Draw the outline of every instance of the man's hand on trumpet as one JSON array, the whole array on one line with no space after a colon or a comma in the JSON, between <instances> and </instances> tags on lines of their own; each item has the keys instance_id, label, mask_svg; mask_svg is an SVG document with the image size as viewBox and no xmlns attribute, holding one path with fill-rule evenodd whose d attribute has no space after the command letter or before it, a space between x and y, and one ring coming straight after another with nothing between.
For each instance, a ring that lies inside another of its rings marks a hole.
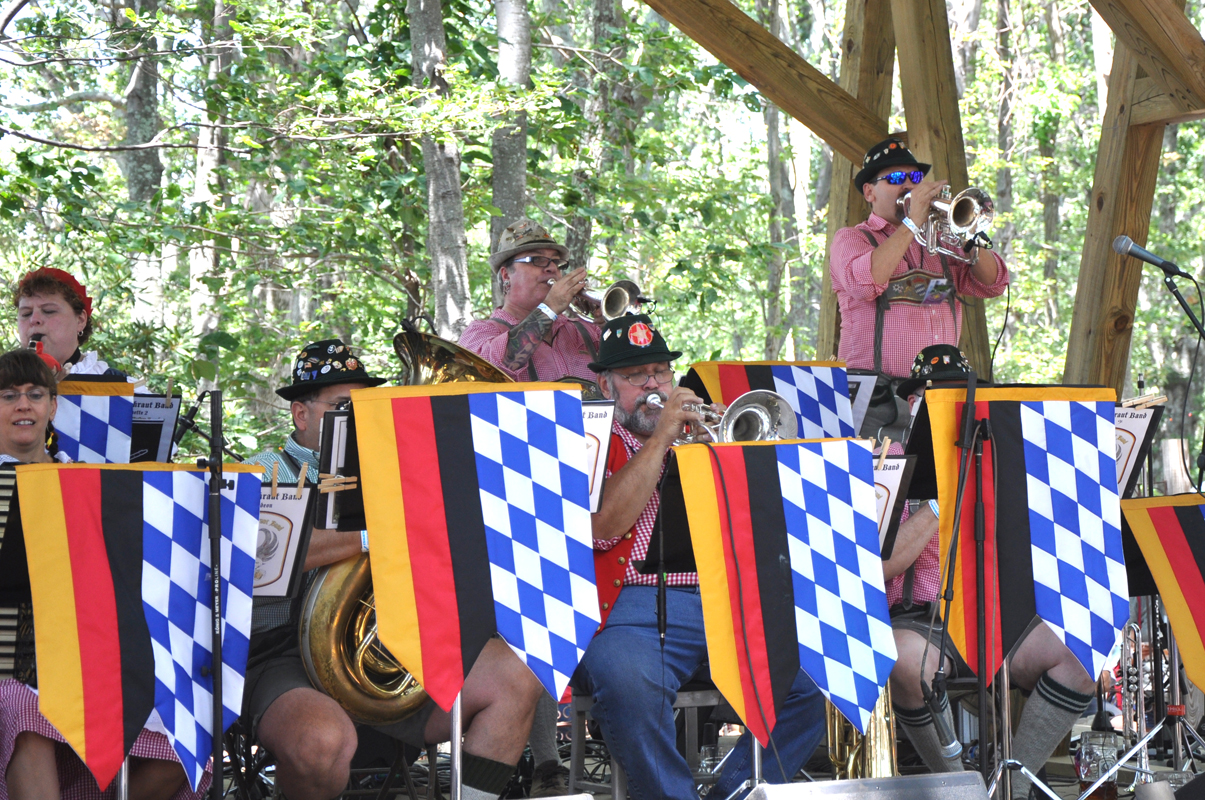
<instances>
[{"instance_id":1,"label":"man's hand on trumpet","mask_svg":"<svg viewBox=\"0 0 1205 800\"><path fill-rule=\"evenodd\" d=\"M919 226L923 225L928 219L930 214L932 201L939 195L943 187L948 185L948 180L925 180L911 189L908 217Z\"/></svg>"},{"instance_id":2,"label":"man's hand on trumpet","mask_svg":"<svg viewBox=\"0 0 1205 800\"><path fill-rule=\"evenodd\" d=\"M550 279L550 288L543 302L557 314L563 314L586 285L586 271L584 267L580 267L563 275L558 279Z\"/></svg>"}]
</instances>

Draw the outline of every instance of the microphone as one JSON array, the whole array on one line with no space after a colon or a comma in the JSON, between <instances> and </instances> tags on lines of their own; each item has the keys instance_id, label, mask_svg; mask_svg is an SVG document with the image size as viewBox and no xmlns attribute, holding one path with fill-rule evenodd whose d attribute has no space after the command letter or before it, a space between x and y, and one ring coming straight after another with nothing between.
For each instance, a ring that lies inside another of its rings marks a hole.
<instances>
[{"instance_id":1,"label":"microphone","mask_svg":"<svg viewBox=\"0 0 1205 800\"><path fill-rule=\"evenodd\" d=\"M1120 255L1133 257L1159 268L1169 277L1177 276L1191 278L1192 276L1182 270L1174 263L1161 258L1134 243L1132 239L1125 235L1119 235L1113 242L1113 249Z\"/></svg>"},{"instance_id":2,"label":"microphone","mask_svg":"<svg viewBox=\"0 0 1205 800\"><path fill-rule=\"evenodd\" d=\"M944 675L940 672L934 676L934 686L932 690L922 679L921 684L924 703L929 710L940 747L941 756L948 759L957 758L963 751L962 745L958 740L944 714L945 710L949 705L946 696Z\"/></svg>"},{"instance_id":3,"label":"microphone","mask_svg":"<svg viewBox=\"0 0 1205 800\"><path fill-rule=\"evenodd\" d=\"M173 445L178 446L187 432L196 428L195 422L195 418L199 411L202 402L205 396L209 392L203 392L198 398L196 402L188 411L183 418L178 421L173 437ZM201 433L204 437L204 432L197 429Z\"/></svg>"}]
</instances>

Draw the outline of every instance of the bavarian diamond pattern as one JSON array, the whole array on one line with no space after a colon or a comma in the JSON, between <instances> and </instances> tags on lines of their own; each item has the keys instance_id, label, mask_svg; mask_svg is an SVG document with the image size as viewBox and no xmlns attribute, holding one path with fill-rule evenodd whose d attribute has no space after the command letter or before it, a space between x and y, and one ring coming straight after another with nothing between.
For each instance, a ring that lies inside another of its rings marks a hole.
<instances>
[{"instance_id":1,"label":"bavarian diamond pattern","mask_svg":"<svg viewBox=\"0 0 1205 800\"><path fill-rule=\"evenodd\" d=\"M847 373L844 367L801 366L784 364L770 367L776 391L787 399L797 414L799 438L838 438L855 436Z\"/></svg>"},{"instance_id":2,"label":"bavarian diamond pattern","mask_svg":"<svg viewBox=\"0 0 1205 800\"><path fill-rule=\"evenodd\" d=\"M801 666L836 707L862 732L884 688L897 656L889 615L880 557L871 451L850 441L831 441L776 446L795 592L796 621Z\"/></svg>"},{"instance_id":3,"label":"bavarian diamond pattern","mask_svg":"<svg viewBox=\"0 0 1205 800\"><path fill-rule=\"evenodd\" d=\"M144 524L143 601L155 659L156 689L155 708L195 791L212 751L212 599L208 521L208 473L180 471L146 471L143 484ZM239 717L249 644L261 479L254 473L225 473L227 487L222 490L222 697L224 730Z\"/></svg>"},{"instance_id":4,"label":"bavarian diamond pattern","mask_svg":"<svg viewBox=\"0 0 1205 800\"><path fill-rule=\"evenodd\" d=\"M133 397L126 396L60 395L53 425L58 435L58 446L61 451L77 462L100 464L107 463L129 463L133 418Z\"/></svg>"},{"instance_id":5,"label":"bavarian diamond pattern","mask_svg":"<svg viewBox=\"0 0 1205 800\"><path fill-rule=\"evenodd\" d=\"M1129 616L1128 585L1122 550L1115 454L1114 404L1110 402L1021 402L1020 413L1024 442L1036 611L1073 652L1090 675L1098 675Z\"/></svg>"},{"instance_id":6,"label":"bavarian diamond pattern","mask_svg":"<svg viewBox=\"0 0 1205 800\"><path fill-rule=\"evenodd\" d=\"M472 433L486 534L498 631L554 697L560 699L600 620L595 582L585 443L580 395L577 391L518 391L469 394Z\"/></svg>"}]
</instances>

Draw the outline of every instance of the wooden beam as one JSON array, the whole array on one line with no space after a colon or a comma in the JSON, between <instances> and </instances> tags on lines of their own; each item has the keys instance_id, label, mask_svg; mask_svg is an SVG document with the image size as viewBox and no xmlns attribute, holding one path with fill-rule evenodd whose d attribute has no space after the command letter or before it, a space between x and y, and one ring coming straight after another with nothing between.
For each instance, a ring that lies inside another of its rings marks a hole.
<instances>
[{"instance_id":1,"label":"wooden beam","mask_svg":"<svg viewBox=\"0 0 1205 800\"><path fill-rule=\"evenodd\" d=\"M949 24L945 0L892 0L892 11L900 72L901 91L909 136L909 146L919 160L933 163L931 175L938 179L946 179L955 193L968 186L968 175L956 84ZM959 345L983 377L990 380L990 344L987 331L983 299L964 297L962 334Z\"/></svg>"},{"instance_id":2,"label":"wooden beam","mask_svg":"<svg viewBox=\"0 0 1205 800\"><path fill-rule=\"evenodd\" d=\"M728 0L646 0L648 5L758 89L766 98L801 122L836 151L853 160L860 160L868 149L888 134L884 119L875 117L864 105L789 48Z\"/></svg>"},{"instance_id":3,"label":"wooden beam","mask_svg":"<svg viewBox=\"0 0 1205 800\"><path fill-rule=\"evenodd\" d=\"M839 80L841 88L853 95L879 119L883 120L884 130L890 113L895 45L890 0L848 0L842 44L842 57ZM868 218L869 208L862 195L854 190L852 180L861 165L862 156L879 138L854 159L834 152L829 203L825 267L822 287L816 355L823 360L837 353L840 336L840 312L829 274L828 257L836 230L858 224Z\"/></svg>"},{"instance_id":4,"label":"wooden beam","mask_svg":"<svg viewBox=\"0 0 1205 800\"><path fill-rule=\"evenodd\" d=\"M1168 100L1183 112L1205 107L1205 40L1183 13L1183 4L1173 0L1090 0L1093 6L1114 32L1119 42L1127 45L1148 74L1163 88Z\"/></svg>"},{"instance_id":5,"label":"wooden beam","mask_svg":"<svg viewBox=\"0 0 1205 800\"><path fill-rule=\"evenodd\" d=\"M1130 125L1140 125L1157 123L1168 124L1198 120L1205 117L1205 107L1186 111L1179 107L1167 94L1160 83L1147 76L1136 79L1132 93Z\"/></svg>"},{"instance_id":6,"label":"wooden beam","mask_svg":"<svg viewBox=\"0 0 1205 800\"><path fill-rule=\"evenodd\" d=\"M1141 244L1146 243L1165 126L1160 124L1131 125L1137 66L1141 60L1129 47L1119 41L1115 51L1089 209L1063 381L1070 384L1088 383L1109 385L1120 393L1125 383L1135 308L1143 266L1138 260L1118 256L1112 249L1112 240L1122 232Z\"/></svg>"}]
</instances>

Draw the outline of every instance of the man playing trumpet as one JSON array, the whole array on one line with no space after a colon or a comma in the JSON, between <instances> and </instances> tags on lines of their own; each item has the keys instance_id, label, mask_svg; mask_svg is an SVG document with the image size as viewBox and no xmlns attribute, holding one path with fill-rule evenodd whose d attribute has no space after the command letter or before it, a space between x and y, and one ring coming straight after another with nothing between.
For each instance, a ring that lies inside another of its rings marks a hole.
<instances>
[{"instance_id":1,"label":"man playing trumpet","mask_svg":"<svg viewBox=\"0 0 1205 800\"><path fill-rule=\"evenodd\" d=\"M593 383L596 375L586 366L596 357L601 328L596 304L589 303L596 320L570 319L567 313L573 302L586 302L581 295L586 286L586 270L582 267L572 269L566 258L568 250L553 239L545 228L528 218L512 223L505 229L489 262L501 284L504 302L488 319L473 321L460 337L459 344L483 357L517 380L550 381L569 376Z\"/></svg>"},{"instance_id":2,"label":"man playing trumpet","mask_svg":"<svg viewBox=\"0 0 1205 800\"><path fill-rule=\"evenodd\" d=\"M889 138L871 148L853 182L872 209L868 221L836 232L830 255L830 273L841 311L841 334L838 355L852 369L871 369L890 378L907 378L916 352L936 344L958 345L963 313L957 295L985 298L1002 295L1009 280L1009 273L1000 255L976 246L970 249L964 261L926 252L915 237L929 218L932 202L948 182L923 180L931 165L918 162L900 139ZM911 191L907 217L898 201ZM877 431L862 426L864 435L877 435Z\"/></svg>"}]
</instances>

